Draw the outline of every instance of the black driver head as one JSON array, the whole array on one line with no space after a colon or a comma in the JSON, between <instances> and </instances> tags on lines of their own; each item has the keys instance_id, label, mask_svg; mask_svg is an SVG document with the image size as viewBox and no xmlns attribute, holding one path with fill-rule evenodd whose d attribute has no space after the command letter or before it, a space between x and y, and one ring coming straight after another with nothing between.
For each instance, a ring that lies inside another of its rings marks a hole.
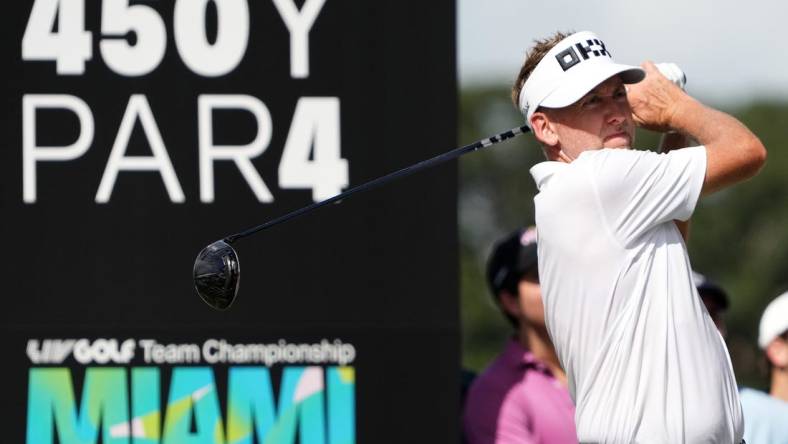
<instances>
[{"instance_id":1,"label":"black driver head","mask_svg":"<svg viewBox=\"0 0 788 444\"><path fill-rule=\"evenodd\" d=\"M213 243L204 248L198 255L194 263L193 274L195 289L204 302L218 310L226 310L233 302L238 292L240 273L240 264L235 250L224 239Z\"/></svg>"}]
</instances>

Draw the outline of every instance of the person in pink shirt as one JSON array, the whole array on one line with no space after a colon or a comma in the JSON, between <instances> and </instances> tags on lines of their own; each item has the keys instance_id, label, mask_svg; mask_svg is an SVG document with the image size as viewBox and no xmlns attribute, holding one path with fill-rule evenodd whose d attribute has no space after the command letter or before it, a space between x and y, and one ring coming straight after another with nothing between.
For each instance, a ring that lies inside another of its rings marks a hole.
<instances>
[{"instance_id":1,"label":"person in pink shirt","mask_svg":"<svg viewBox=\"0 0 788 444\"><path fill-rule=\"evenodd\" d=\"M465 399L463 418L464 436L468 444L488 444L577 443L574 419L575 408L568 392L566 375L560 365L545 325L537 265L536 231L534 227L517 230L495 244L487 265L487 278L495 303L514 328L514 334L507 341L503 350L485 370L474 379Z\"/></svg>"}]
</instances>

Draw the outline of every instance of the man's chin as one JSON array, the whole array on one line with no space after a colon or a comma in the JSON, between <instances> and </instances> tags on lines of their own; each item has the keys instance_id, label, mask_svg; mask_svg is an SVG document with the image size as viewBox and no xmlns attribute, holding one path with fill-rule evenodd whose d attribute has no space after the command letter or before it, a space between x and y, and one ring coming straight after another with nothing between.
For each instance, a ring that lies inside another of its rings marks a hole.
<instances>
[{"instance_id":1,"label":"man's chin","mask_svg":"<svg viewBox=\"0 0 788 444\"><path fill-rule=\"evenodd\" d=\"M623 136L616 136L607 138L603 142L603 147L605 148L622 149L626 149L631 147L631 138L627 135L628 136L621 135Z\"/></svg>"}]
</instances>

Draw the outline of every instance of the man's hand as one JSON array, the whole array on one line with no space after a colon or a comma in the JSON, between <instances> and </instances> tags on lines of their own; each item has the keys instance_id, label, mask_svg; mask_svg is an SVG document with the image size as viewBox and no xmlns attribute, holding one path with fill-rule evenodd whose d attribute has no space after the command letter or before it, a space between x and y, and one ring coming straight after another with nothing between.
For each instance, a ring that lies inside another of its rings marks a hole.
<instances>
[{"instance_id":1,"label":"man's hand","mask_svg":"<svg viewBox=\"0 0 788 444\"><path fill-rule=\"evenodd\" d=\"M639 126L652 130L664 132L672 129L671 125L675 114L680 106L682 101L689 97L679 87L665 77L652 62L646 61L641 66L646 72L646 78L640 82L627 87L627 98L631 107L635 123Z\"/></svg>"},{"instance_id":2,"label":"man's hand","mask_svg":"<svg viewBox=\"0 0 788 444\"><path fill-rule=\"evenodd\" d=\"M642 65L647 74L644 80L628 87L628 100L632 109L635 122L642 127L663 132L674 130L696 140L701 145L705 146L707 155L706 172L702 193L706 195L742 181L755 175L765 163L766 150L758 138L738 120L727 114L704 105L684 92L660 73L653 63L645 61Z\"/></svg>"}]
</instances>

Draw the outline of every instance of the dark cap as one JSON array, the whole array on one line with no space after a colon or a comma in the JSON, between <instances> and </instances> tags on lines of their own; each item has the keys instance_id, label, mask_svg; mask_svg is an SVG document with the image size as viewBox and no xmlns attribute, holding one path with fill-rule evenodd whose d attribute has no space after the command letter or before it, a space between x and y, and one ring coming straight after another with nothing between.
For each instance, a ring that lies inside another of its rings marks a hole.
<instances>
[{"instance_id":1,"label":"dark cap","mask_svg":"<svg viewBox=\"0 0 788 444\"><path fill-rule=\"evenodd\" d=\"M725 292L723 288L703 274L693 271L693 280L700 296L707 295L713 299L721 309L726 310L729 306L729 301L727 293Z\"/></svg>"},{"instance_id":2,"label":"dark cap","mask_svg":"<svg viewBox=\"0 0 788 444\"><path fill-rule=\"evenodd\" d=\"M532 226L516 230L495 243L487 264L487 281L493 296L497 296L503 289L514 289L522 276L538 265L537 256L537 241L536 228Z\"/></svg>"}]
</instances>

